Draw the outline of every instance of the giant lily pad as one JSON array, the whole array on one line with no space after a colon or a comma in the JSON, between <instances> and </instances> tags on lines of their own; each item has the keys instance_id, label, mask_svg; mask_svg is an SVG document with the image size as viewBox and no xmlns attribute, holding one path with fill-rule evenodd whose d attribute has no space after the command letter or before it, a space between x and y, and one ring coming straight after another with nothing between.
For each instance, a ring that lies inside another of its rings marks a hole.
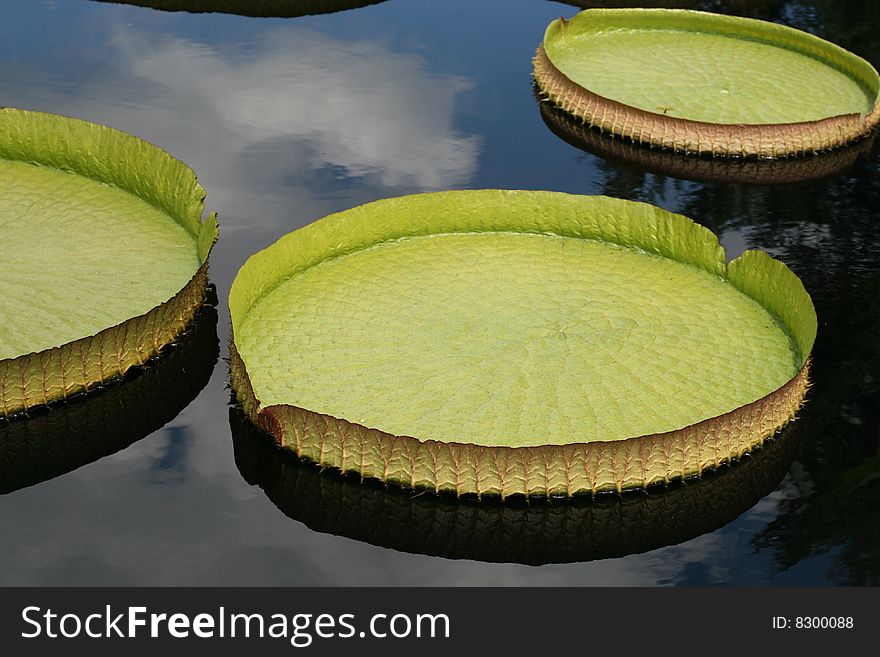
<instances>
[{"instance_id":1,"label":"giant lily pad","mask_svg":"<svg viewBox=\"0 0 880 657\"><path fill-rule=\"evenodd\" d=\"M131 367L143 364L183 332L204 298L207 281L207 258L218 233L215 216L202 220L204 191L188 167L153 145L111 128L53 115L3 108L0 112L0 177L5 191L0 199L0 241L4 246L0 292L0 415L7 416L88 390L126 373Z\"/></svg>"},{"instance_id":2,"label":"giant lily pad","mask_svg":"<svg viewBox=\"0 0 880 657\"><path fill-rule=\"evenodd\" d=\"M380 201L328 217L288 235L248 260L235 279L229 296L233 329L232 382L248 416L285 446L318 463L409 486L466 493L555 495L641 487L692 475L748 452L790 419L802 401L807 386L807 360L816 332L816 314L801 281L783 264L758 251L748 251L728 265L715 235L689 219L646 204L549 192L484 190L425 194Z\"/></svg>"},{"instance_id":3,"label":"giant lily pad","mask_svg":"<svg viewBox=\"0 0 880 657\"><path fill-rule=\"evenodd\" d=\"M770 158L821 151L841 146L869 133L880 121L878 73L868 62L836 45L796 29L757 20L684 10L662 9L588 9L570 20L558 19L549 25L534 61L535 80L549 100L581 121L634 141L689 153Z\"/></svg>"}]
</instances>

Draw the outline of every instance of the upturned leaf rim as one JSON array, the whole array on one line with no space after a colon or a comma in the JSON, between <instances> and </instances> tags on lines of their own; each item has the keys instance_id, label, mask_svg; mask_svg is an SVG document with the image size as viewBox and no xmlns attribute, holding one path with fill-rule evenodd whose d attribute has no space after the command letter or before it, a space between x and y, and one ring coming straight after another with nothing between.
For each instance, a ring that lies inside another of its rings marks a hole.
<instances>
[{"instance_id":1,"label":"upturned leaf rim","mask_svg":"<svg viewBox=\"0 0 880 657\"><path fill-rule=\"evenodd\" d=\"M54 347L0 360L0 419L25 414L31 409L75 396L123 376L133 367L142 366L183 333L192 320L205 297L209 254L219 234L216 212L203 217L205 192L191 168L155 145L115 128L55 114L7 107L0 109L0 159L34 164L69 172L129 192L168 215L184 229L193 241L200 265L189 281L178 293L144 313L113 326Z\"/></svg>"}]
</instances>

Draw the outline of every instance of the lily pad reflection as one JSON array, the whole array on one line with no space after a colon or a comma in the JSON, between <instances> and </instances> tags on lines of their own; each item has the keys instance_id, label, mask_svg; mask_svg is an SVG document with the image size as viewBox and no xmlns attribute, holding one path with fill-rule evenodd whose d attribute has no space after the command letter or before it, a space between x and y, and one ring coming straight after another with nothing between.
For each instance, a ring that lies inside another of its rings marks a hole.
<instances>
[{"instance_id":1,"label":"lily pad reflection","mask_svg":"<svg viewBox=\"0 0 880 657\"><path fill-rule=\"evenodd\" d=\"M179 340L141 368L137 368L122 380L110 384L104 389L41 408L29 417L21 416L11 420L0 419L0 495L54 478L126 448L156 431L179 415L198 395L208 382L219 354L217 330L216 294L209 288L209 304L203 305L191 327Z\"/></svg>"},{"instance_id":2,"label":"lily pad reflection","mask_svg":"<svg viewBox=\"0 0 880 657\"><path fill-rule=\"evenodd\" d=\"M255 427L238 407L229 408L236 465L246 482L261 487L268 498L287 516L318 532L336 535L395 550L448 558L536 565L594 560L644 552L685 541L725 526L773 490L787 472L792 461L798 424L792 424L755 452L735 463L705 474L702 478L632 493L553 499L470 500L449 495L416 492L393 485L386 486L329 469L323 470L276 445L271 437Z\"/></svg>"},{"instance_id":3,"label":"lily pad reflection","mask_svg":"<svg viewBox=\"0 0 880 657\"><path fill-rule=\"evenodd\" d=\"M690 157L671 151L647 147L603 132L584 124L545 102L539 100L541 117L551 132L572 146L616 164L640 169L656 174L694 181L752 185L759 186L800 183L829 178L844 173L861 159L868 158L873 151L876 140L876 134L839 149L798 157L777 159Z\"/></svg>"},{"instance_id":4,"label":"lily pad reflection","mask_svg":"<svg viewBox=\"0 0 880 657\"><path fill-rule=\"evenodd\" d=\"M381 3L385 0L98 0L115 4L126 4L166 11L181 11L195 13L223 13L254 17L295 17L308 15L332 13Z\"/></svg>"}]
</instances>

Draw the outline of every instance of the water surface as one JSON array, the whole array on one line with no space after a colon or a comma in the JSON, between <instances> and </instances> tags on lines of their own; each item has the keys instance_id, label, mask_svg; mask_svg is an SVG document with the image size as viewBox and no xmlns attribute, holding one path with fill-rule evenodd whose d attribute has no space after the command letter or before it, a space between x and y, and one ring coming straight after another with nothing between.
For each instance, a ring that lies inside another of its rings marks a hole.
<instances>
[{"instance_id":1,"label":"water surface","mask_svg":"<svg viewBox=\"0 0 880 657\"><path fill-rule=\"evenodd\" d=\"M368 498L335 480L322 479L302 489L316 501L304 517L301 497L276 500L291 464L247 460L250 443L232 442L226 362L218 358L207 386L172 420L122 450L59 476L0 495L0 584L290 584L515 585L880 584L880 350L876 327L880 324L880 156L870 148L843 172L819 181L772 186L690 181L592 155L563 141L545 125L530 82L530 61L547 22L576 8L547 0L392 0L340 13L285 19L168 12L85 0L6 1L0 29L0 104L47 111L105 123L150 140L194 167L208 192L207 206L221 212L221 239L211 258L211 280L217 286L220 352L225 355L229 332L226 298L233 275L251 252L326 214L382 197L439 189L492 187L546 189L643 200L692 217L718 233L732 258L746 248L763 248L792 266L815 299L820 320L810 399L793 428L790 452L745 474L752 483L739 508L729 510L727 486L696 487L664 497L629 497L613 511L531 507L488 512L469 506L379 495L383 529L412 526L428 538L406 542L352 528L343 516ZM880 65L880 6L871 2L703 2L705 7L775 20L827 37ZM463 544L470 536L489 537L487 518L502 532L518 525L537 547L543 538L565 548L508 557L533 563L573 561L537 566L500 563L507 555ZM655 540L639 525L608 520L647 517L669 531ZM123 448L131 439L123 435L108 451ZM375 510L375 489L366 490Z\"/></svg>"}]
</instances>

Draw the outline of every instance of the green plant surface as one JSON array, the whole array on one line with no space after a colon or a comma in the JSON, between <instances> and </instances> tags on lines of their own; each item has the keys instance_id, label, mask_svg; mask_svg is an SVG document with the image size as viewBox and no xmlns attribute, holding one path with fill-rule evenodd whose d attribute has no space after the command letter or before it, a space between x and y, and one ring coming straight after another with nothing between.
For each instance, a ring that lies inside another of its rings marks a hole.
<instances>
[{"instance_id":1,"label":"green plant surface","mask_svg":"<svg viewBox=\"0 0 880 657\"><path fill-rule=\"evenodd\" d=\"M553 64L571 80L598 95L643 110L672 117L719 124L782 124L812 121L845 114L868 114L878 96L878 74L867 62L837 46L800 31L755 20L679 10L590 10L578 14L570 21L554 20L545 34L544 47Z\"/></svg>"},{"instance_id":2,"label":"green plant surface","mask_svg":"<svg viewBox=\"0 0 880 657\"><path fill-rule=\"evenodd\" d=\"M289 235L248 261L234 283L230 301L236 345L261 406L292 405L398 435L449 442L512 447L618 440L679 429L757 401L790 381L804 364L815 334L815 312L799 280L781 263L750 251L732 265L733 280L728 280L724 254L714 235L690 220L641 203L555 193L485 190L420 195L372 203L322 220Z\"/></svg>"},{"instance_id":3,"label":"green plant surface","mask_svg":"<svg viewBox=\"0 0 880 657\"><path fill-rule=\"evenodd\" d=\"M186 285L200 265L195 243L185 229L158 209L128 192L72 173L26 163L0 160L0 175L5 191L0 197L0 241L4 246L4 267L0 282L0 360L56 347L123 322L167 301Z\"/></svg>"},{"instance_id":4,"label":"green plant surface","mask_svg":"<svg viewBox=\"0 0 880 657\"><path fill-rule=\"evenodd\" d=\"M189 167L154 145L113 128L57 115L0 107L0 178L5 192L0 196L0 318L0 416L9 417L28 413L30 409L80 394L125 375L131 368L143 365L185 331L204 299L207 283L207 259L219 232L215 213L203 217L205 192Z\"/></svg>"}]
</instances>

